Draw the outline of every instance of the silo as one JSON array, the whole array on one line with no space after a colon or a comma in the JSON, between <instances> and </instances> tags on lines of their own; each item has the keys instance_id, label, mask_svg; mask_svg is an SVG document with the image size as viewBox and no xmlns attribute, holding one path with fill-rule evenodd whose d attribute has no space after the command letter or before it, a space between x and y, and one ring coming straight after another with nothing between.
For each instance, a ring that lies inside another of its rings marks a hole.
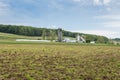
<instances>
[{"instance_id":1,"label":"silo","mask_svg":"<svg viewBox=\"0 0 120 80\"><path fill-rule=\"evenodd\" d=\"M80 42L80 37L78 33L76 37L76 42Z\"/></svg>"},{"instance_id":2,"label":"silo","mask_svg":"<svg viewBox=\"0 0 120 80\"><path fill-rule=\"evenodd\" d=\"M58 42L62 42L62 28L58 28Z\"/></svg>"}]
</instances>

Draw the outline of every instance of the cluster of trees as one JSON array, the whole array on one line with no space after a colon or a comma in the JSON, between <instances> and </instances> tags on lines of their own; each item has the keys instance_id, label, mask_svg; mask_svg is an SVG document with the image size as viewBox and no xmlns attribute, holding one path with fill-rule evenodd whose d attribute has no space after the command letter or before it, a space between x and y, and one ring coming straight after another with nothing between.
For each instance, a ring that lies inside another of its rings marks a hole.
<instances>
[{"instance_id":1,"label":"cluster of trees","mask_svg":"<svg viewBox=\"0 0 120 80\"><path fill-rule=\"evenodd\" d=\"M109 43L109 39L108 38L104 36L100 36L87 34L88 35L83 38L85 38L87 43L89 43L91 41L95 41L97 43Z\"/></svg>"},{"instance_id":2,"label":"cluster of trees","mask_svg":"<svg viewBox=\"0 0 120 80\"><path fill-rule=\"evenodd\" d=\"M44 31L44 28L42 28L40 29L29 26L25 27L27 26L23 26L9 25L0 25L0 32L10 33L15 34L29 36L41 36L42 34L43 29Z\"/></svg>"},{"instance_id":3,"label":"cluster of trees","mask_svg":"<svg viewBox=\"0 0 120 80\"><path fill-rule=\"evenodd\" d=\"M42 32L42 39L45 40L47 39L52 40L56 40L57 38L56 32L53 30L52 29L47 31L45 28Z\"/></svg>"},{"instance_id":4,"label":"cluster of trees","mask_svg":"<svg viewBox=\"0 0 120 80\"><path fill-rule=\"evenodd\" d=\"M116 38L112 40L116 41L120 42L120 38Z\"/></svg>"},{"instance_id":5,"label":"cluster of trees","mask_svg":"<svg viewBox=\"0 0 120 80\"><path fill-rule=\"evenodd\" d=\"M57 29L51 29L43 28L39 28L28 26L23 26L9 25L4 25L0 24L0 32L9 33L20 35L31 36L42 36L43 39L49 39L53 40L56 39L57 35ZM75 38L77 34L81 35L85 35L83 36L86 40L86 42L94 41L98 43L108 43L109 39L107 37L94 35L86 34L79 33L75 33L68 31L63 30L63 36L67 37L71 37Z\"/></svg>"}]
</instances>

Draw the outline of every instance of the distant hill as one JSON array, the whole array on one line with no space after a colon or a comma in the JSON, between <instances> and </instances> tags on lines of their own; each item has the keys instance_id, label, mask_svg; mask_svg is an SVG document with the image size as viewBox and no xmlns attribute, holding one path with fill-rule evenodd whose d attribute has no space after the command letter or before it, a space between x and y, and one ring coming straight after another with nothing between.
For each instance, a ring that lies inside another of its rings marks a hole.
<instances>
[{"instance_id":1,"label":"distant hill","mask_svg":"<svg viewBox=\"0 0 120 80\"><path fill-rule=\"evenodd\" d=\"M47 37L47 39L50 39L51 36L55 37L56 35L57 37L57 29L53 29L43 28L39 28L28 26L23 26L19 25L21 26L13 25L6 25L0 24L0 32L2 32L0 35L0 40L1 38L2 40L3 36L1 36L1 34L6 33L10 33L10 35L13 34L11 35L16 34L17 36L20 35L22 35L22 37L20 36L19 37L15 37L15 35L13 36L11 36L11 38L26 38L30 37L28 38L32 37L31 38L35 37L39 37L41 40L43 37ZM96 41L98 43L108 43L109 41L109 39L108 38L104 36L95 35L80 33L76 33L64 30L63 31L63 35L64 37L68 37L75 38L77 34L78 34L85 38L87 42L94 41ZM10 38L9 35L8 37Z\"/></svg>"}]
</instances>

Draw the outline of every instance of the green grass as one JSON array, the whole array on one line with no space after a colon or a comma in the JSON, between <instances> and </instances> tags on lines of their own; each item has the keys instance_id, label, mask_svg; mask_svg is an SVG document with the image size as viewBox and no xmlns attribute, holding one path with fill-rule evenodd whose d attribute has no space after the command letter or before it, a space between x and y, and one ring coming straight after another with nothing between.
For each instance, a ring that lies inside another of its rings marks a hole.
<instances>
[{"instance_id":1,"label":"green grass","mask_svg":"<svg viewBox=\"0 0 120 80\"><path fill-rule=\"evenodd\" d=\"M61 42L63 43L59 42L47 42L49 43L43 42L28 42L30 41L26 42L27 41L23 42L25 41L21 42L23 41L20 42L8 40L2 40L1 39L0 44L20 44L18 45L22 44L20 45L25 44L38 45L67 45L80 46L118 46L119 48L120 45L108 44L104 44L98 43L94 44L86 43L67 43Z\"/></svg>"},{"instance_id":2,"label":"green grass","mask_svg":"<svg viewBox=\"0 0 120 80\"><path fill-rule=\"evenodd\" d=\"M118 46L98 46L84 45L84 46L72 44L65 44L57 43L55 44L51 43L47 44L43 43L35 44L9 44L5 43L7 44L0 44L0 80L119 80L120 78L120 47Z\"/></svg>"},{"instance_id":3,"label":"green grass","mask_svg":"<svg viewBox=\"0 0 120 80\"><path fill-rule=\"evenodd\" d=\"M0 31L0 41L15 41L17 39L40 39L41 37L26 36L18 35L6 33L1 33Z\"/></svg>"}]
</instances>

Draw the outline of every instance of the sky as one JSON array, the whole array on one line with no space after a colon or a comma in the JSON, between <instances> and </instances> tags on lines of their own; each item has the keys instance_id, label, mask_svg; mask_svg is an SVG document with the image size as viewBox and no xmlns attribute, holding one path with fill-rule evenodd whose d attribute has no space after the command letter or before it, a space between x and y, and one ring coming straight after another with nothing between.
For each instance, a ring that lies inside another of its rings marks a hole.
<instances>
[{"instance_id":1,"label":"sky","mask_svg":"<svg viewBox=\"0 0 120 80\"><path fill-rule=\"evenodd\" d=\"M0 24L4 24L21 25L37 27L53 28L58 29L56 28L61 28L68 31L84 33L93 34L99 35L106 36L109 38L120 38L120 0L0 0Z\"/></svg>"}]
</instances>

